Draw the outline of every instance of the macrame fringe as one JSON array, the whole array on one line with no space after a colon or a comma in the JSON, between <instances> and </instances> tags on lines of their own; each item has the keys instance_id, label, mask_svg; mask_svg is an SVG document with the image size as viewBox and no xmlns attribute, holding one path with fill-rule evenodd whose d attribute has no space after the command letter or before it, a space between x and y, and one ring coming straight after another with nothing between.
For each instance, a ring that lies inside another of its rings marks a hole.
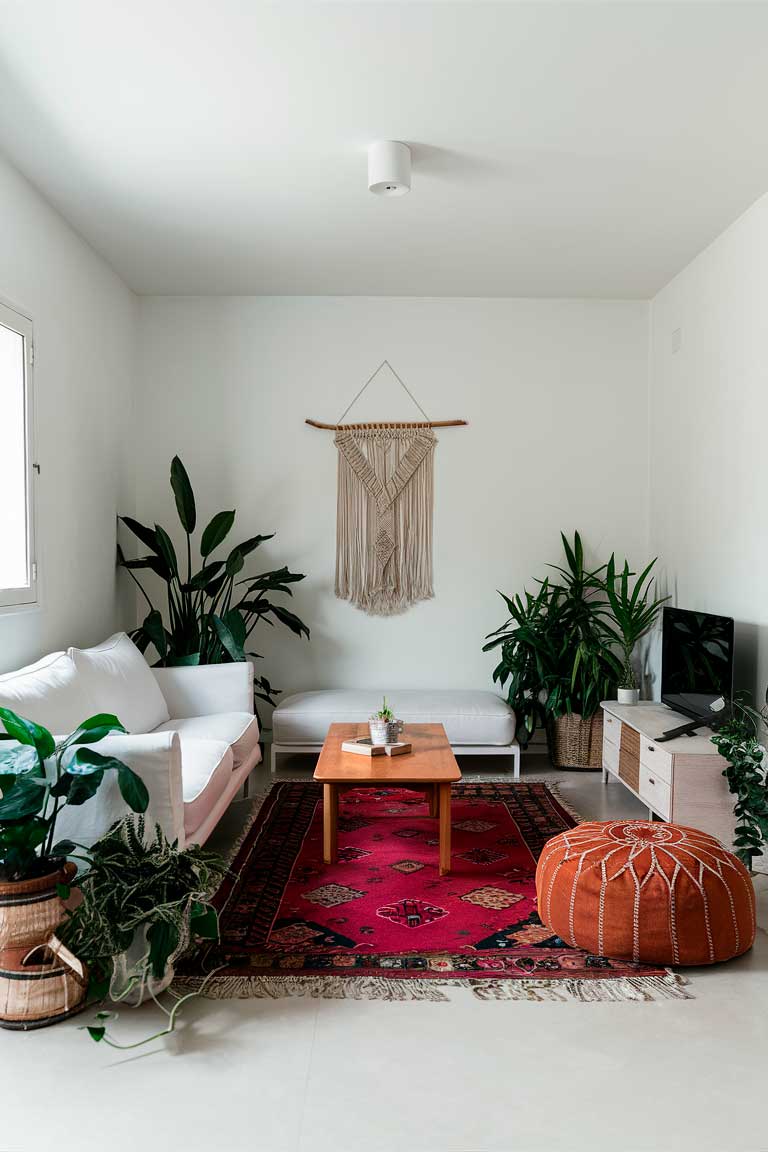
<instances>
[{"instance_id":1,"label":"macrame fringe","mask_svg":"<svg viewBox=\"0 0 768 1152\"><path fill-rule=\"evenodd\" d=\"M446 990L468 990L480 1001L575 1002L583 1003L614 1002L651 1002L667 1000L689 1000L694 998L688 989L689 980L668 970L664 976L630 977L611 979L523 979L401 980L384 977L296 976L271 976L215 977L206 984L203 997L217 1000L240 999L274 999L304 997L318 999L376 1000L393 1002L420 1001L448 1003L451 999ZM181 994L198 991L204 981L199 977L182 977L174 981L174 990Z\"/></svg>"},{"instance_id":2,"label":"macrame fringe","mask_svg":"<svg viewBox=\"0 0 768 1152\"><path fill-rule=\"evenodd\" d=\"M432 531L433 505L433 456L436 439L431 429L418 428L373 427L338 432L335 438L338 450L337 547L335 594L369 614L386 616L402 613L413 603L433 597Z\"/></svg>"}]
</instances>

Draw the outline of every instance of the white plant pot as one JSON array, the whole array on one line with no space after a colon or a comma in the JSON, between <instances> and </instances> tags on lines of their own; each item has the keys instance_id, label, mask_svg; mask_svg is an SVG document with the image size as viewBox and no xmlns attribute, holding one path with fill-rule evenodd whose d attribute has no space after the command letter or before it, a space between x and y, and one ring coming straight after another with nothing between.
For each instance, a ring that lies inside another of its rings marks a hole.
<instances>
[{"instance_id":1,"label":"white plant pot","mask_svg":"<svg viewBox=\"0 0 768 1152\"><path fill-rule=\"evenodd\" d=\"M618 703L625 705L637 705L639 701L639 689L635 688L618 688Z\"/></svg>"},{"instance_id":2,"label":"white plant pot","mask_svg":"<svg viewBox=\"0 0 768 1152\"><path fill-rule=\"evenodd\" d=\"M137 930L130 946L125 952L115 957L110 992L111 998L130 1006L137 1006L166 990L174 979L174 957L170 958L162 978L158 980L151 975L147 964L149 949L145 927Z\"/></svg>"}]
</instances>

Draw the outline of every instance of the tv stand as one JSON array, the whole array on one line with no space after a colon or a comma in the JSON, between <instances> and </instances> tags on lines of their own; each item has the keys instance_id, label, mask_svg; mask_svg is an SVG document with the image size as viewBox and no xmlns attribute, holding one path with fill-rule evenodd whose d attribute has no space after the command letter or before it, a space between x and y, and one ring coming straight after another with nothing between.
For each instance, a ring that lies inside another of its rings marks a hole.
<instances>
[{"instance_id":1,"label":"tv stand","mask_svg":"<svg viewBox=\"0 0 768 1152\"><path fill-rule=\"evenodd\" d=\"M615 781L625 787L646 806L649 818L670 821L709 832L728 847L732 848L735 823L734 799L722 774L726 764L711 741L712 730L658 703L644 702L634 706L607 701L602 704L604 717L602 766L604 782ZM670 721L679 723L661 739L656 736Z\"/></svg>"}]
</instances>

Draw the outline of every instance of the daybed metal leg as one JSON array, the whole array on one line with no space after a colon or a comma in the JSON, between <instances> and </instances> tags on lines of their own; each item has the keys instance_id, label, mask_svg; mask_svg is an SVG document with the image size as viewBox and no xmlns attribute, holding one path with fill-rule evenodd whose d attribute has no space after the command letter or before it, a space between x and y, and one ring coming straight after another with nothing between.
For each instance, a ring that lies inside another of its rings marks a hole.
<instances>
[{"instance_id":1,"label":"daybed metal leg","mask_svg":"<svg viewBox=\"0 0 768 1152\"><path fill-rule=\"evenodd\" d=\"M520 780L520 767L521 757L520 748L518 744L513 750L514 766L514 780Z\"/></svg>"},{"instance_id":2,"label":"daybed metal leg","mask_svg":"<svg viewBox=\"0 0 768 1152\"><path fill-rule=\"evenodd\" d=\"M276 774L277 764L277 752L276 747L273 742L270 747L270 764L271 774L274 775Z\"/></svg>"}]
</instances>

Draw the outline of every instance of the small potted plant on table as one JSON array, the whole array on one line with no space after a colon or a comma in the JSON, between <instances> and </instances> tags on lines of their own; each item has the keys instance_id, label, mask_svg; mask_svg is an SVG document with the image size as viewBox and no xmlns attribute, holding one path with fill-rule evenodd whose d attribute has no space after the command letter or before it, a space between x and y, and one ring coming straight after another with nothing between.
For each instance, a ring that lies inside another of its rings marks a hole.
<instances>
[{"instance_id":1,"label":"small potted plant on table","mask_svg":"<svg viewBox=\"0 0 768 1152\"><path fill-rule=\"evenodd\" d=\"M133 812L144 812L150 799L143 781L123 762L89 747L113 732L125 732L115 715L95 714L58 743L47 729L1 707L0 759L0 1026L19 1029L42 1027L79 1009L86 994L83 969L53 935L64 916L62 896L75 874L75 866L66 859L76 847L70 841L56 841L56 820L63 806L80 806L96 794L106 772L116 771L122 797Z\"/></svg>"},{"instance_id":2,"label":"small potted plant on table","mask_svg":"<svg viewBox=\"0 0 768 1152\"><path fill-rule=\"evenodd\" d=\"M396 719L384 696L381 709L369 718L370 737L373 744L393 744L398 741L403 729L403 723Z\"/></svg>"},{"instance_id":3,"label":"small potted plant on table","mask_svg":"<svg viewBox=\"0 0 768 1152\"><path fill-rule=\"evenodd\" d=\"M631 585L630 580L631 574L627 560L618 575L616 569L615 558L612 554L606 570L605 592L618 632L616 639L622 651L622 669L617 688L618 703L633 705L639 702L639 689L632 657L637 644L652 628L664 603L669 597L650 599L653 582L651 572L656 562L655 557Z\"/></svg>"}]
</instances>

